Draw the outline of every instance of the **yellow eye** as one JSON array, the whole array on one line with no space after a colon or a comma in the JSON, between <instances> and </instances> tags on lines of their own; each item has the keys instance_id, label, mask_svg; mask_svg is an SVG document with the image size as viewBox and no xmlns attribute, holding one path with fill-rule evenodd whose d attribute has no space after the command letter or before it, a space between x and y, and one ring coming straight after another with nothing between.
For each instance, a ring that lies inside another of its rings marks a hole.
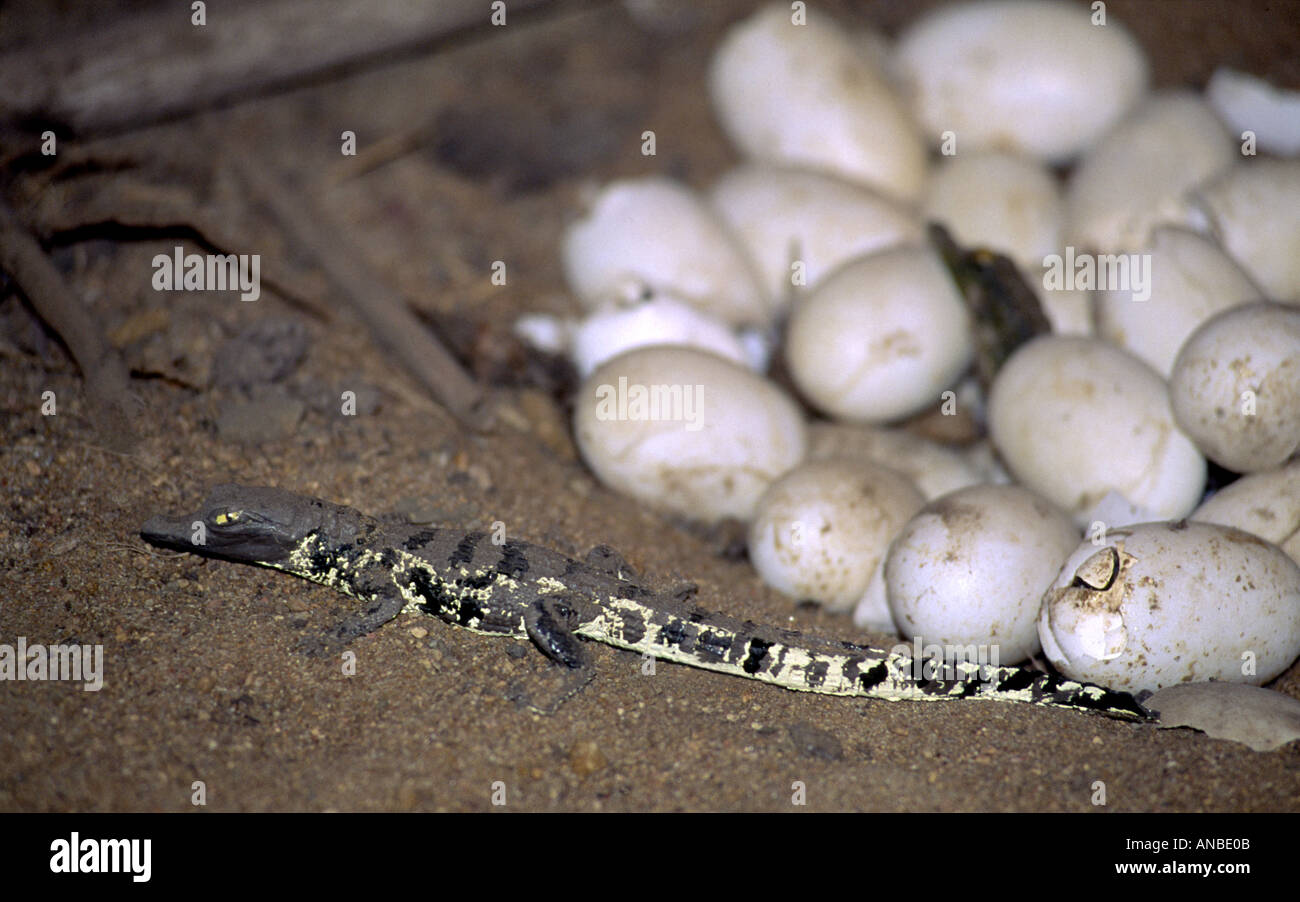
<instances>
[{"instance_id":1,"label":"yellow eye","mask_svg":"<svg viewBox=\"0 0 1300 902\"><path fill-rule=\"evenodd\" d=\"M235 522L239 520L241 512L237 511L232 511L218 514L215 519L215 523L218 525L224 525L230 522Z\"/></svg>"}]
</instances>

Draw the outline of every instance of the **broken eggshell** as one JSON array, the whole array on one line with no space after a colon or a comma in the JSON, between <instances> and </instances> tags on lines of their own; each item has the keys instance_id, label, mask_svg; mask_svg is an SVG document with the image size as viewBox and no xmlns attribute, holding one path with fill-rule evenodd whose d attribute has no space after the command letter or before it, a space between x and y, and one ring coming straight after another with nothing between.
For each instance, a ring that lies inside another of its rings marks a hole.
<instances>
[{"instance_id":1,"label":"broken eggshell","mask_svg":"<svg viewBox=\"0 0 1300 902\"><path fill-rule=\"evenodd\" d=\"M1141 524L1109 530L1101 542L1085 541L1071 554L1043 599L1038 628L1044 652L1054 666L1071 678L1134 693L1184 682L1213 680L1260 684L1275 678L1300 655L1300 567L1275 546L1251 534L1227 527L1184 520Z\"/></svg>"},{"instance_id":2,"label":"broken eggshell","mask_svg":"<svg viewBox=\"0 0 1300 902\"><path fill-rule=\"evenodd\" d=\"M766 491L758 503L748 536L749 557L764 582L794 599L818 601L832 611L847 611L858 600L896 533L925 502L919 491L900 473L867 461L830 459L807 462L785 474Z\"/></svg>"}]
</instances>

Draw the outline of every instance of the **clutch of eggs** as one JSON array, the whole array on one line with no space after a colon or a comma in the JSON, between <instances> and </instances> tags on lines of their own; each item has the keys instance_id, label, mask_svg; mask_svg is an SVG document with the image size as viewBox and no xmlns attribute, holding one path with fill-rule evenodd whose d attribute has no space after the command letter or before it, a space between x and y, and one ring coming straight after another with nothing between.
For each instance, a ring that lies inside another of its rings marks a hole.
<instances>
[{"instance_id":1,"label":"clutch of eggs","mask_svg":"<svg viewBox=\"0 0 1300 902\"><path fill-rule=\"evenodd\" d=\"M660 175L620 180L595 193L562 238L564 271L585 314L569 324L520 323L534 334L552 334L586 377L575 404L574 430L583 459L603 483L663 512L707 523L731 517L748 523L750 557L762 577L782 593L854 613L858 625L947 645L996 645L1006 665L1042 649L1067 675L1135 690L1206 678L1263 682L1300 654L1300 593L1294 556L1300 549L1296 474L1300 410L1300 159L1242 156L1243 116L1285 149L1297 95L1221 75L1209 101L1190 90L1149 92L1146 55L1125 28L1079 3L976 0L922 14L892 46L880 35L850 33L820 11L773 3L733 27L718 45L707 76L713 111L744 162L704 192ZM958 286L924 237L926 220L942 220L962 245L987 247L1013 258L1040 299L1053 331L1015 349L984 396L961 382L973 357L972 320ZM947 448L894 427L903 419L953 403L972 405L992 441L978 449ZM1053 258L1131 261L1127 281L1048 280ZM1204 501L1208 459L1248 477ZM781 383L763 377L769 358L784 364ZM1049 167L1073 163L1068 181ZM810 408L832 421L806 422Z\"/></svg>"}]
</instances>

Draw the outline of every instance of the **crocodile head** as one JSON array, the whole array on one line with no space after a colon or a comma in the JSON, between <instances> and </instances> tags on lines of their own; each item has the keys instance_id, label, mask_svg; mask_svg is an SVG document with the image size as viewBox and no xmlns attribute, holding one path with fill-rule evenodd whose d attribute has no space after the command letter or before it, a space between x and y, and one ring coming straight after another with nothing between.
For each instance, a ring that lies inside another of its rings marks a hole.
<instances>
[{"instance_id":1,"label":"crocodile head","mask_svg":"<svg viewBox=\"0 0 1300 902\"><path fill-rule=\"evenodd\" d=\"M153 544L245 563L274 563L285 558L311 533L325 533L344 538L359 531L364 518L352 509L274 488L227 484L214 487L196 514L177 517L155 516L143 525L140 536Z\"/></svg>"}]
</instances>

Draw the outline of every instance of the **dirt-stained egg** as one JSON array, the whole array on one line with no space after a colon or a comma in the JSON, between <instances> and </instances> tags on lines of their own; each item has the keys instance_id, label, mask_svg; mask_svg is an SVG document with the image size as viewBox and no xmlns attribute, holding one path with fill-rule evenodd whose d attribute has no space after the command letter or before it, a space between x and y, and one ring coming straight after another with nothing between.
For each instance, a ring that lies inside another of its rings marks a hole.
<instances>
[{"instance_id":1,"label":"dirt-stained egg","mask_svg":"<svg viewBox=\"0 0 1300 902\"><path fill-rule=\"evenodd\" d=\"M1300 449L1300 307L1262 302L1233 307L1202 324L1183 345L1174 366L1169 388L1176 421L1209 459L1234 472L1252 472L1277 467Z\"/></svg>"},{"instance_id":2,"label":"dirt-stained egg","mask_svg":"<svg viewBox=\"0 0 1300 902\"><path fill-rule=\"evenodd\" d=\"M882 423L913 414L930 405L939 406L941 393L953 384L969 364L973 354L970 314L947 270L931 249L903 247L880 252L848 263L824 279L820 286L792 310L787 334L786 357L794 383L814 405L835 417L852 421Z\"/></svg>"},{"instance_id":3,"label":"dirt-stained egg","mask_svg":"<svg viewBox=\"0 0 1300 902\"><path fill-rule=\"evenodd\" d=\"M887 600L895 624L904 637L920 637L922 644L984 647L999 664L1012 665L1039 651L1037 620L1043 592L1050 586L1064 559L1079 542L1079 531L1064 513L1035 493L1017 486L982 485L965 488L930 502L904 526L889 548L883 571Z\"/></svg>"},{"instance_id":4,"label":"dirt-stained egg","mask_svg":"<svg viewBox=\"0 0 1300 902\"><path fill-rule=\"evenodd\" d=\"M1238 528L1256 535L1279 546L1295 560L1300 563L1300 458L1280 468L1253 473L1240 478L1218 491L1195 510L1189 519Z\"/></svg>"},{"instance_id":5,"label":"dirt-stained egg","mask_svg":"<svg viewBox=\"0 0 1300 902\"><path fill-rule=\"evenodd\" d=\"M761 494L773 481L803 459L808 439L800 407L775 385L739 365L708 352L686 347L659 345L631 350L603 363L583 383L575 401L574 434L583 459L604 484L653 508L710 523L728 516L748 521Z\"/></svg>"},{"instance_id":6,"label":"dirt-stained egg","mask_svg":"<svg viewBox=\"0 0 1300 902\"><path fill-rule=\"evenodd\" d=\"M839 459L806 462L782 476L762 495L749 529L748 546L750 559L765 582L794 599L819 601L831 611L847 611L858 600L897 531L925 502L919 491L902 474L870 462Z\"/></svg>"},{"instance_id":7,"label":"dirt-stained egg","mask_svg":"<svg viewBox=\"0 0 1300 902\"><path fill-rule=\"evenodd\" d=\"M1090 525L1094 509L1112 493L1118 493L1146 514L1142 519L1182 517L1191 512L1202 494L1206 471L1205 459L1174 421L1164 380L1143 362L1124 351L1097 340L1065 336L1041 336L1019 347L1000 369L989 392L988 415L990 434L1010 472L1024 485L1041 494L1070 513L1080 525Z\"/></svg>"},{"instance_id":8,"label":"dirt-stained egg","mask_svg":"<svg viewBox=\"0 0 1300 902\"><path fill-rule=\"evenodd\" d=\"M1107 531L1104 540L1082 542L1069 557L1043 599L1038 628L1043 650L1051 663L1069 677L1127 691L1155 690L1178 683L1212 680L1260 685L1276 677L1300 655L1300 566L1274 545L1241 530L1193 521L1145 523Z\"/></svg>"}]
</instances>

